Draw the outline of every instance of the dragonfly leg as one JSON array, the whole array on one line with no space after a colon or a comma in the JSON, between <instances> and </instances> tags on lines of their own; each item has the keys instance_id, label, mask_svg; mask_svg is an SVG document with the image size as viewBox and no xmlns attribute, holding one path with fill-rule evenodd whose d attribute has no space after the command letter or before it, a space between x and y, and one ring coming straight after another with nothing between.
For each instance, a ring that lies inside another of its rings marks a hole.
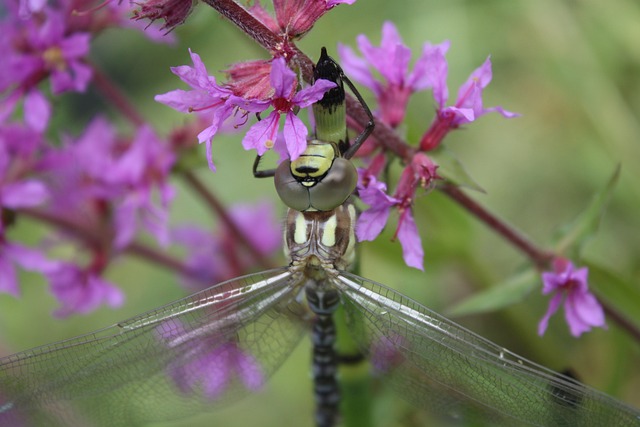
<instances>
[{"instance_id":1,"label":"dragonfly leg","mask_svg":"<svg viewBox=\"0 0 640 427\"><path fill-rule=\"evenodd\" d=\"M262 157L259 155L257 155L254 161L253 168L252 167L253 176L256 178L264 178L273 177L275 174L276 169L260 170L258 170L260 161Z\"/></svg>"}]
</instances>

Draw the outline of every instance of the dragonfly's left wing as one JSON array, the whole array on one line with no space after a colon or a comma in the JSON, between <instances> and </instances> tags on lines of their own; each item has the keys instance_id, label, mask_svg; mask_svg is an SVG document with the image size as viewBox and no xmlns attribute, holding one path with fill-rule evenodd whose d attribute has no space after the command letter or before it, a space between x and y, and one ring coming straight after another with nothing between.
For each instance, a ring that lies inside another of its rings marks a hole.
<instances>
[{"instance_id":1,"label":"dragonfly's left wing","mask_svg":"<svg viewBox=\"0 0 640 427\"><path fill-rule=\"evenodd\" d=\"M288 355L304 331L303 319L305 307L296 301L298 287L286 269L278 269L226 281L188 297L94 333L40 347L0 359L0 426L139 426L150 420L167 420L225 404L259 388Z\"/></svg>"},{"instance_id":2,"label":"dragonfly's left wing","mask_svg":"<svg viewBox=\"0 0 640 427\"><path fill-rule=\"evenodd\" d=\"M640 426L640 412L606 395L518 356L443 317L414 301L382 285L350 273L343 273L334 280L341 291L350 332L362 351L370 360L375 371L387 377L403 397L419 406L428 408L453 420L459 425L461 420L469 420L473 426L483 422L487 425L592 426Z\"/></svg>"}]
</instances>

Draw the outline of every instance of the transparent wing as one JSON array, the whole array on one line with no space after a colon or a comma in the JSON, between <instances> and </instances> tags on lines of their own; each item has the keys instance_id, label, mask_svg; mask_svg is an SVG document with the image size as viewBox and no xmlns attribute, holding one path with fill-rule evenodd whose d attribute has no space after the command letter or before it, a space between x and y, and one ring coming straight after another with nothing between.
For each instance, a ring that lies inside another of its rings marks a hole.
<instances>
[{"instance_id":1,"label":"transparent wing","mask_svg":"<svg viewBox=\"0 0 640 427\"><path fill-rule=\"evenodd\" d=\"M464 425L515 425L568 426L640 426L640 412L606 395L518 356L483 338L382 285L349 273L342 273L334 282L341 290L350 332L362 351L371 361L374 371L388 378L396 390L408 400L418 406L427 408L457 422L464 419Z\"/></svg>"},{"instance_id":2,"label":"transparent wing","mask_svg":"<svg viewBox=\"0 0 640 427\"><path fill-rule=\"evenodd\" d=\"M268 377L284 360L299 340L305 327L302 321L307 310L296 301L298 289L287 269L277 269L227 281L175 302L94 333L40 347L0 359L0 426L138 426L149 420L165 420L216 407L258 390Z\"/></svg>"}]
</instances>

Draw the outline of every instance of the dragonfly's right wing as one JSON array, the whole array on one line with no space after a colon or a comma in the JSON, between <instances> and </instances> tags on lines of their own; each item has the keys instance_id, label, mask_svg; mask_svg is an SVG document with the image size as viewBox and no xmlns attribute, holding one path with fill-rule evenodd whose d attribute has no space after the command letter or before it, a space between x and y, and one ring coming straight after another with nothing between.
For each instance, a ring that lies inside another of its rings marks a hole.
<instances>
[{"instance_id":1,"label":"dragonfly's right wing","mask_svg":"<svg viewBox=\"0 0 640 427\"><path fill-rule=\"evenodd\" d=\"M305 307L296 301L299 286L292 282L292 274L283 268L227 281L175 302L94 333L40 347L0 359L0 426L139 426L150 420L166 420L205 410L236 399L259 388L270 374L282 363L299 340L305 327L302 323Z\"/></svg>"},{"instance_id":2,"label":"dragonfly's right wing","mask_svg":"<svg viewBox=\"0 0 640 427\"><path fill-rule=\"evenodd\" d=\"M341 291L350 332L377 372L387 377L403 397L417 405L447 416L457 425L494 425L514 426L520 425L557 426L640 426L640 412L602 393L518 356L462 327L419 304L382 285L350 273L342 273L335 281Z\"/></svg>"}]
</instances>

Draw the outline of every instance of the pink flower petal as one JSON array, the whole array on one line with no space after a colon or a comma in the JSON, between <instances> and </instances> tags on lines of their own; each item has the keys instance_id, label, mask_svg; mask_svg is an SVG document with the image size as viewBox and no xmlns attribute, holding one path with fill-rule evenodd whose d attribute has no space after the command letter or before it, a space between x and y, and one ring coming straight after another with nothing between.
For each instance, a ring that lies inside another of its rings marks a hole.
<instances>
[{"instance_id":1,"label":"pink flower petal","mask_svg":"<svg viewBox=\"0 0 640 427\"><path fill-rule=\"evenodd\" d=\"M248 130L243 139L242 144L246 150L255 149L258 155L263 155L268 149L272 147L276 139L279 126L279 115L276 111L272 111L268 117L256 123Z\"/></svg>"},{"instance_id":2,"label":"pink flower petal","mask_svg":"<svg viewBox=\"0 0 640 427\"><path fill-rule=\"evenodd\" d=\"M562 302L563 296L560 292L559 294L554 295L551 300L548 307L547 311L540 321L538 327L538 335L542 336L545 332L548 326L548 322L551 316L556 313Z\"/></svg>"},{"instance_id":3,"label":"pink flower petal","mask_svg":"<svg viewBox=\"0 0 640 427\"><path fill-rule=\"evenodd\" d=\"M338 52L340 59L341 66L351 80L359 83L372 90L378 96L380 96L382 89L381 85L377 82L372 74L366 61L356 55L351 47L340 44L338 46Z\"/></svg>"},{"instance_id":4,"label":"pink flower petal","mask_svg":"<svg viewBox=\"0 0 640 427\"><path fill-rule=\"evenodd\" d=\"M424 252L422 246L421 239L416 225L411 212L408 208L403 213L400 220L397 235L403 250L403 259L408 266L421 270L424 270L423 265Z\"/></svg>"},{"instance_id":5,"label":"pink flower petal","mask_svg":"<svg viewBox=\"0 0 640 427\"><path fill-rule=\"evenodd\" d=\"M45 96L38 89L33 89L26 94L24 102L24 115L26 124L31 128L39 132L43 132L47 127L51 114L51 107Z\"/></svg>"},{"instance_id":6,"label":"pink flower petal","mask_svg":"<svg viewBox=\"0 0 640 427\"><path fill-rule=\"evenodd\" d=\"M305 108L321 99L327 91L337 86L336 83L323 79L318 79L312 86L302 89L295 94L292 100L293 103L301 108Z\"/></svg>"},{"instance_id":7,"label":"pink flower petal","mask_svg":"<svg viewBox=\"0 0 640 427\"><path fill-rule=\"evenodd\" d=\"M357 221L356 234L358 241L374 241L382 231L388 219L390 212L390 206L375 209L371 208L361 213Z\"/></svg>"},{"instance_id":8,"label":"pink flower petal","mask_svg":"<svg viewBox=\"0 0 640 427\"><path fill-rule=\"evenodd\" d=\"M291 112L286 114L283 132L288 152L291 160L294 160L298 158L306 148L308 131L305 125L296 115ZM276 138L271 139L274 144Z\"/></svg>"},{"instance_id":9,"label":"pink flower petal","mask_svg":"<svg viewBox=\"0 0 640 427\"><path fill-rule=\"evenodd\" d=\"M32 207L37 206L45 202L49 197L49 192L42 182L34 180L27 180L23 181L6 184L0 189L0 205L10 208Z\"/></svg>"},{"instance_id":10,"label":"pink flower petal","mask_svg":"<svg viewBox=\"0 0 640 427\"><path fill-rule=\"evenodd\" d=\"M270 77L271 86L275 89L275 93L274 97L280 97L289 99L295 88L296 77L294 72L287 67L285 59L281 57L273 59Z\"/></svg>"}]
</instances>

